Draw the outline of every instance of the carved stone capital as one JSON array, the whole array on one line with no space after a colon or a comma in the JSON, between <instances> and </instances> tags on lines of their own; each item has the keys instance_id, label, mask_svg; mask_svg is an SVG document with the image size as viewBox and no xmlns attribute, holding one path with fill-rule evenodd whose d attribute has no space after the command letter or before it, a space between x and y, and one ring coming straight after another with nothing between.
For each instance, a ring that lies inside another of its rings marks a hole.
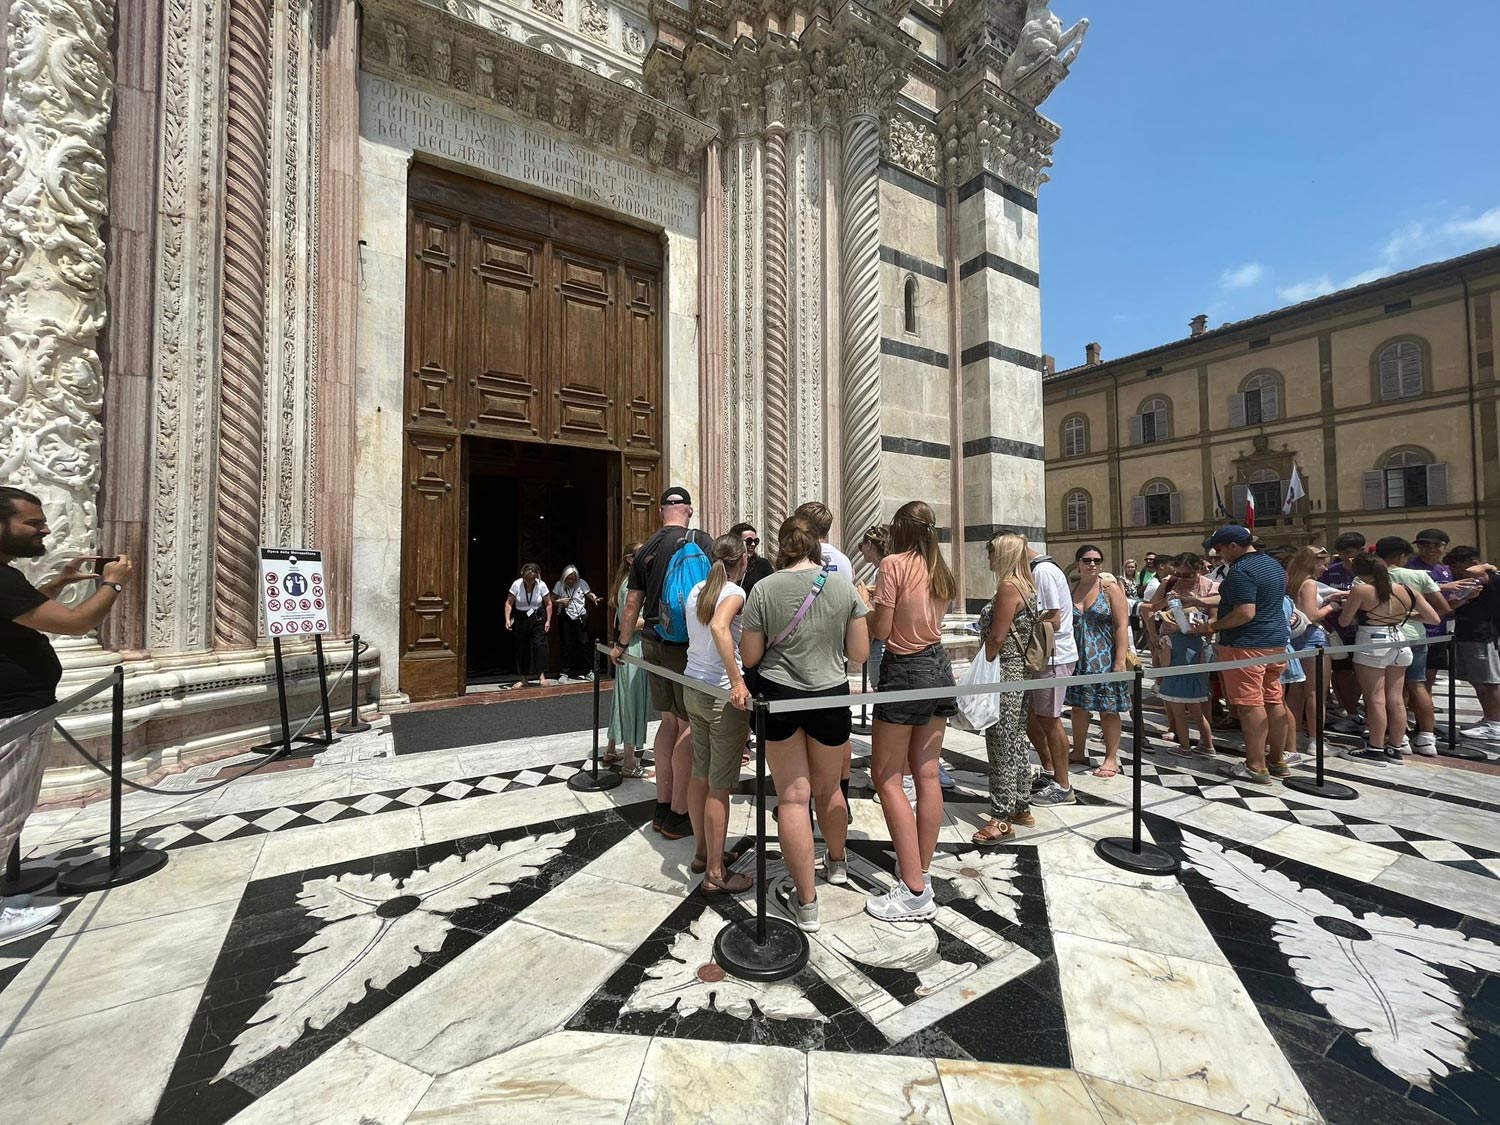
<instances>
[{"instance_id":1,"label":"carved stone capital","mask_svg":"<svg viewBox=\"0 0 1500 1125\"><path fill-rule=\"evenodd\" d=\"M833 69L846 118L865 116L880 118L886 113L893 94L898 75L885 48L856 38L844 46Z\"/></svg>"},{"instance_id":2,"label":"carved stone capital","mask_svg":"<svg viewBox=\"0 0 1500 1125\"><path fill-rule=\"evenodd\" d=\"M988 82L976 88L964 101L950 106L939 118L943 152L943 171L950 184L961 184L984 170L993 174L1033 195L1047 179L1046 169L1052 165L1052 148L1061 133L1057 126Z\"/></svg>"}]
</instances>

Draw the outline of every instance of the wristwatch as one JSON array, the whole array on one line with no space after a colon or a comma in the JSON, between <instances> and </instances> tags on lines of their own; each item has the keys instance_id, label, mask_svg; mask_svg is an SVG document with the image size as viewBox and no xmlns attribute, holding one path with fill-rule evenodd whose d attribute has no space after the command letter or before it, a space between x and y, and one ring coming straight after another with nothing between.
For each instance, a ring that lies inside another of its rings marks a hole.
<instances>
[{"instance_id":1,"label":"wristwatch","mask_svg":"<svg viewBox=\"0 0 1500 1125\"><path fill-rule=\"evenodd\" d=\"M99 587L111 587L115 592L119 593L123 592L123 586L121 583L101 580L98 584Z\"/></svg>"}]
</instances>

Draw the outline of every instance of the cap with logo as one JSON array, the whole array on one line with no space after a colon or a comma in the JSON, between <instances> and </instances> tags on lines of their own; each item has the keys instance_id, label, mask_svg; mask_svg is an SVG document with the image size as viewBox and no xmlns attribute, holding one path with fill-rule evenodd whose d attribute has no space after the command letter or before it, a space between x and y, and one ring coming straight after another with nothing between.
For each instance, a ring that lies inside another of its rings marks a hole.
<instances>
[{"instance_id":1,"label":"cap with logo","mask_svg":"<svg viewBox=\"0 0 1500 1125\"><path fill-rule=\"evenodd\" d=\"M676 504L691 505L692 501L690 494L686 488L679 486L671 486L661 494L660 505L664 507Z\"/></svg>"}]
</instances>

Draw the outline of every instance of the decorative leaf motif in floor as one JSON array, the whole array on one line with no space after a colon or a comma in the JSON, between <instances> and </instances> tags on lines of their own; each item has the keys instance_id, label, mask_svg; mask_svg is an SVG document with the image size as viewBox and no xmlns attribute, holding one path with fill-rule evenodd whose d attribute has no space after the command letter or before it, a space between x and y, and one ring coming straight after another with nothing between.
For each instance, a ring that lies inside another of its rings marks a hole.
<instances>
[{"instance_id":1,"label":"decorative leaf motif in floor","mask_svg":"<svg viewBox=\"0 0 1500 1125\"><path fill-rule=\"evenodd\" d=\"M948 882L960 897L974 902L1013 923L1019 922L1018 905L1022 892L1013 884L1016 873L1016 856L1011 852L975 850L957 855L939 852L934 855L930 870L932 878Z\"/></svg>"}]
</instances>

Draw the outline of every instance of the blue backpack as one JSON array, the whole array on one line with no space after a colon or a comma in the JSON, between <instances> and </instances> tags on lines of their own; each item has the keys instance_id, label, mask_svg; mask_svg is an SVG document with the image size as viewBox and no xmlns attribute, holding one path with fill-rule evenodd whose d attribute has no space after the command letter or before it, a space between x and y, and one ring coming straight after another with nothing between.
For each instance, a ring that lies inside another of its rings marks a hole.
<instances>
[{"instance_id":1,"label":"blue backpack","mask_svg":"<svg viewBox=\"0 0 1500 1125\"><path fill-rule=\"evenodd\" d=\"M707 578L711 564L707 555L690 534L680 544L670 559L661 591L658 620L655 627L659 636L669 642L686 643L689 638L687 630L686 603L688 595L695 586Z\"/></svg>"}]
</instances>

